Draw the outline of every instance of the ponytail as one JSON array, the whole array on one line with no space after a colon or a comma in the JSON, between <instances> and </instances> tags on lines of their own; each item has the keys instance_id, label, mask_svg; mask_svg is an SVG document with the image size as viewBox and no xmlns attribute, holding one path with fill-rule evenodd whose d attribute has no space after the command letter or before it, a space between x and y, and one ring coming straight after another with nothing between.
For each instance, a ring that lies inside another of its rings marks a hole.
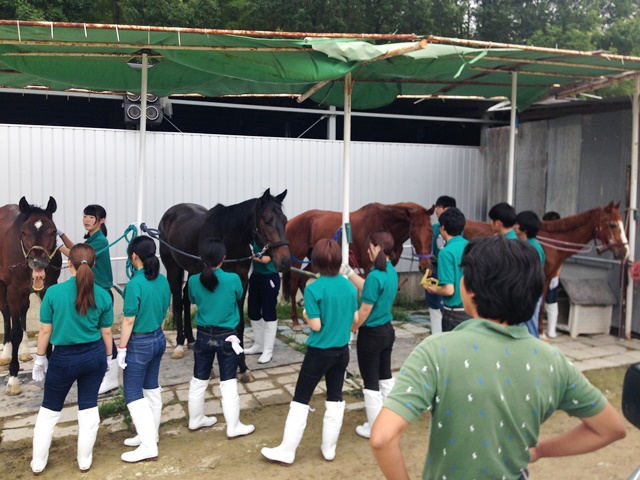
<instances>
[{"instance_id":1,"label":"ponytail","mask_svg":"<svg viewBox=\"0 0 640 480\"><path fill-rule=\"evenodd\" d=\"M71 249L69 253L69 260L76 270L75 282L76 282L77 293L75 303L76 311L82 316L86 316L90 308L96 308L94 292L94 274L92 270L95 263L95 251L90 245L84 244L76 244Z\"/></svg>"},{"instance_id":2,"label":"ponytail","mask_svg":"<svg viewBox=\"0 0 640 480\"><path fill-rule=\"evenodd\" d=\"M160 266L158 258L156 256L156 244L149 236L141 236L133 239L127 248L127 253L130 258L134 252L143 263L145 279L152 280L158 278Z\"/></svg>"},{"instance_id":3,"label":"ponytail","mask_svg":"<svg viewBox=\"0 0 640 480\"><path fill-rule=\"evenodd\" d=\"M380 230L369 234L369 243L380 247L378 254L374 260L374 267L378 270L386 272L387 268L387 257L391 260L395 259L395 254L393 250L394 240L390 232L386 230Z\"/></svg>"},{"instance_id":4,"label":"ponytail","mask_svg":"<svg viewBox=\"0 0 640 480\"><path fill-rule=\"evenodd\" d=\"M219 280L213 269L222 262L226 254L226 248L224 244L221 240L213 238L206 238L201 242L199 250L200 256L204 264L204 268L200 276L200 282L206 289L212 292L216 289L219 284Z\"/></svg>"}]
</instances>

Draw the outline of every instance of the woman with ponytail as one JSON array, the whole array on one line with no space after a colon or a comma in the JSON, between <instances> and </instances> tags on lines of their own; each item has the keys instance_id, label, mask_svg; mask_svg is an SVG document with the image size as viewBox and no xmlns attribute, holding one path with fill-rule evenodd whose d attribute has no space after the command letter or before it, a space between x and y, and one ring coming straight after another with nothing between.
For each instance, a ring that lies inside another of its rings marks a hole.
<instances>
[{"instance_id":1,"label":"woman with ponytail","mask_svg":"<svg viewBox=\"0 0 640 480\"><path fill-rule=\"evenodd\" d=\"M365 438L370 438L370 430L383 405L384 400L391 390L395 382L391 373L391 352L396 337L392 324L392 306L398 290L398 276L392 264L394 240L390 232L381 230L370 234L368 252L370 260L374 262L371 272L367 275L366 280L355 274L349 266L343 265L341 270L358 289L362 291L362 298L358 319L353 323L352 332L358 332L357 345L358 362L364 385L363 390L367 420L364 424L356 427L356 433Z\"/></svg>"},{"instance_id":2,"label":"woman with ponytail","mask_svg":"<svg viewBox=\"0 0 640 480\"><path fill-rule=\"evenodd\" d=\"M40 313L40 329L38 338L37 355L32 374L34 381L45 381L43 402L38 414L34 431L32 467L33 474L40 474L47 465L49 450L55 426L59 420L66 397L73 383L77 381L78 411L78 441L77 462L82 473L88 471L92 463L92 453L100 420L97 405L98 390L103 377L112 368L112 337L113 311L111 299L107 293L95 284L92 268L95 262L95 253L91 245L79 244L71 248L69 255L69 267L72 277L65 282L49 287L42 302ZM55 346L49 362L45 356L49 343Z\"/></svg>"},{"instance_id":3,"label":"woman with ponytail","mask_svg":"<svg viewBox=\"0 0 640 480\"><path fill-rule=\"evenodd\" d=\"M204 266L201 273L190 277L188 281L188 290L191 303L197 306L196 322L197 326L197 336L194 348L194 371L188 395L189 429L193 431L216 424L217 418L204 416L205 393L208 386L214 359L217 354L220 374L220 385L222 409L226 424L226 432L228 439L249 434L255 430L254 425L244 425L239 421L240 405L237 385L236 374L238 364L237 355L242 352L236 329L240 320L238 301L242 298L243 290L240 278L237 274L221 270L227 249L222 241L212 238L205 238L200 242L199 253Z\"/></svg>"},{"instance_id":4,"label":"woman with ponytail","mask_svg":"<svg viewBox=\"0 0 640 480\"><path fill-rule=\"evenodd\" d=\"M136 271L124 290L123 319L117 357L117 363L123 371L124 397L138 435L124 440L125 446L137 446L135 450L123 453L121 459L126 462L134 462L157 459L158 451L157 443L162 407L161 388L158 381L160 363L166 347L166 342L162 327L170 302L170 288L166 277L159 273L160 265L156 253L155 241L145 235L132 240L127 249L128 256Z\"/></svg>"}]
</instances>

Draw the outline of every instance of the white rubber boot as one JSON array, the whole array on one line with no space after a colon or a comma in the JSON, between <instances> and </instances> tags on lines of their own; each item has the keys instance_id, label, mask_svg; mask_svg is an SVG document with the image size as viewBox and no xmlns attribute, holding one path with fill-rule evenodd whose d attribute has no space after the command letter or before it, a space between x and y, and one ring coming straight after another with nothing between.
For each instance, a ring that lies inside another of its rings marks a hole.
<instances>
[{"instance_id":1,"label":"white rubber boot","mask_svg":"<svg viewBox=\"0 0 640 480\"><path fill-rule=\"evenodd\" d=\"M119 388L119 384L118 373L119 369L114 361L111 371L105 375L99 388L98 394L102 394L115 389Z\"/></svg>"},{"instance_id":2,"label":"white rubber boot","mask_svg":"<svg viewBox=\"0 0 640 480\"><path fill-rule=\"evenodd\" d=\"M143 461L157 460L158 452L153 415L148 401L145 397L127 404L132 419L141 442L140 446L132 451L126 452L121 455L121 459L125 462L132 463Z\"/></svg>"},{"instance_id":3,"label":"white rubber boot","mask_svg":"<svg viewBox=\"0 0 640 480\"><path fill-rule=\"evenodd\" d=\"M262 354L257 362L262 364L267 363L271 361L273 355L273 351L277 330L277 319L276 321L264 322L264 344L263 342L264 349Z\"/></svg>"},{"instance_id":4,"label":"white rubber boot","mask_svg":"<svg viewBox=\"0 0 640 480\"><path fill-rule=\"evenodd\" d=\"M382 408L383 403L381 391L363 389L367 421L362 425L356 427L356 433L360 436L366 438L370 438L370 434L371 428Z\"/></svg>"},{"instance_id":5,"label":"white rubber boot","mask_svg":"<svg viewBox=\"0 0 640 480\"><path fill-rule=\"evenodd\" d=\"M189 423L189 429L194 431L204 427L209 427L215 425L217 422L217 418L213 416L209 417L204 416L205 392L209 384L208 380L202 380L192 377L190 384L188 399Z\"/></svg>"},{"instance_id":6,"label":"white rubber boot","mask_svg":"<svg viewBox=\"0 0 640 480\"><path fill-rule=\"evenodd\" d=\"M442 310L429 308L429 312L431 327L431 335L435 335L441 333L442 333Z\"/></svg>"},{"instance_id":7,"label":"white rubber boot","mask_svg":"<svg viewBox=\"0 0 640 480\"><path fill-rule=\"evenodd\" d=\"M545 309L547 317L547 336L550 338L556 338L557 334L556 330L558 315L558 302L550 304L545 304Z\"/></svg>"},{"instance_id":8,"label":"white rubber boot","mask_svg":"<svg viewBox=\"0 0 640 480\"><path fill-rule=\"evenodd\" d=\"M92 454L100 422L100 418L97 406L87 409L79 410L77 414L78 420L78 433L77 456L77 460L79 468L82 472L87 472L90 468L92 464Z\"/></svg>"},{"instance_id":9,"label":"white rubber boot","mask_svg":"<svg viewBox=\"0 0 640 480\"><path fill-rule=\"evenodd\" d=\"M33 444L33 455L31 463L31 469L35 475L40 474L45 468L48 461L49 451L55 427L61 415L61 412L56 412L40 406L34 429Z\"/></svg>"},{"instance_id":10,"label":"white rubber boot","mask_svg":"<svg viewBox=\"0 0 640 480\"><path fill-rule=\"evenodd\" d=\"M330 461L334 460L336 453L336 448L343 420L345 407L346 403L344 401L338 402L332 402L326 401L325 406L326 408L323 420L322 441L321 451L325 460Z\"/></svg>"},{"instance_id":11,"label":"white rubber boot","mask_svg":"<svg viewBox=\"0 0 640 480\"><path fill-rule=\"evenodd\" d=\"M236 379L232 379L220 382L221 399L223 414L227 425L226 432L228 438L233 438L250 434L256 429L253 425L246 425L240 422L239 418L240 408L240 402L238 392Z\"/></svg>"},{"instance_id":12,"label":"white rubber boot","mask_svg":"<svg viewBox=\"0 0 640 480\"><path fill-rule=\"evenodd\" d=\"M269 460L287 464L293 464L296 452L305 430L310 406L296 402L291 402L289 412L286 420L283 438L281 443L278 447L272 448L262 448L261 454Z\"/></svg>"},{"instance_id":13,"label":"white rubber boot","mask_svg":"<svg viewBox=\"0 0 640 480\"><path fill-rule=\"evenodd\" d=\"M264 339L264 327L265 323L263 319L261 319L256 321L250 320L251 325L254 333L254 340L252 346L244 350L245 355L250 355L262 353L264 349L263 345Z\"/></svg>"},{"instance_id":14,"label":"white rubber boot","mask_svg":"<svg viewBox=\"0 0 640 480\"><path fill-rule=\"evenodd\" d=\"M395 378L392 377L388 379L383 379L379 380L380 394L381 392L383 404L395 384Z\"/></svg>"},{"instance_id":15,"label":"white rubber boot","mask_svg":"<svg viewBox=\"0 0 640 480\"><path fill-rule=\"evenodd\" d=\"M143 395L148 401L153 415L156 434L156 441L159 442L159 427L161 422L162 406L162 387L157 387L159 388L149 390L143 389ZM137 447L141 444L140 437L137 435L135 436L124 440L124 445L127 446Z\"/></svg>"}]
</instances>

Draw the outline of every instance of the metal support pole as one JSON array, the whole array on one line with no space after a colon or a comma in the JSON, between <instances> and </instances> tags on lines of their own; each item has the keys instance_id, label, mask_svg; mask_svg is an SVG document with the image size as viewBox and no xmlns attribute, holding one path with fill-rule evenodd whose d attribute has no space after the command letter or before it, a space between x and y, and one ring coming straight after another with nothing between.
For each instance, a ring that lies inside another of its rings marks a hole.
<instances>
[{"instance_id":1,"label":"metal support pole","mask_svg":"<svg viewBox=\"0 0 640 480\"><path fill-rule=\"evenodd\" d=\"M507 202L511 205L513 205L514 199L514 176L515 154L515 137L516 127L517 105L517 71L511 72L512 78L511 109L509 139L508 166L507 187Z\"/></svg>"},{"instance_id":2,"label":"metal support pole","mask_svg":"<svg viewBox=\"0 0 640 480\"><path fill-rule=\"evenodd\" d=\"M632 99L632 134L631 157L630 189L629 210L629 252L629 261L633 262L635 258L636 234L637 222L636 218L637 206L638 172L638 150L640 119L639 97L640 95L640 77L636 77L634 91ZM632 331L633 310L634 282L630 277L630 269L627 273L629 276L626 294L625 333L626 338L630 340Z\"/></svg>"},{"instance_id":3,"label":"metal support pole","mask_svg":"<svg viewBox=\"0 0 640 480\"><path fill-rule=\"evenodd\" d=\"M343 145L344 149L343 168L343 200L342 223L343 230L342 235L342 254L343 262L348 264L349 256L349 250L347 224L349 224L350 202L350 166L351 120L351 107L352 81L351 72L345 76L344 95L344 118Z\"/></svg>"},{"instance_id":4,"label":"metal support pole","mask_svg":"<svg viewBox=\"0 0 640 480\"><path fill-rule=\"evenodd\" d=\"M337 126L336 117L336 106L330 106L327 121L327 140L336 140L336 124Z\"/></svg>"},{"instance_id":5,"label":"metal support pole","mask_svg":"<svg viewBox=\"0 0 640 480\"><path fill-rule=\"evenodd\" d=\"M138 229L143 220L144 183L144 173L146 150L146 120L147 98L148 72L148 57L146 53L143 53L142 58L141 100L141 108L139 138L139 153L137 175L137 209L136 220Z\"/></svg>"}]
</instances>

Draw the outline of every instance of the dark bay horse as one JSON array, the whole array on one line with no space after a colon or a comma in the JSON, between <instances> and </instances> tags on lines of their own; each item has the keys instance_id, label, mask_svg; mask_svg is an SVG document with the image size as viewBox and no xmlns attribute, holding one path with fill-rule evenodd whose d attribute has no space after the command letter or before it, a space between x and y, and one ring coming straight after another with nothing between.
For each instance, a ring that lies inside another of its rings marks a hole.
<instances>
[{"instance_id":1,"label":"dark bay horse","mask_svg":"<svg viewBox=\"0 0 640 480\"><path fill-rule=\"evenodd\" d=\"M268 252L279 271L287 271L291 266L289 248L285 236L285 228L287 219L282 210L282 202L286 196L287 190L274 197L268 188L261 197L245 201L236 205L226 206L219 204L209 210L199 205L184 203L173 206L164 214L159 224L160 238L176 249L197 256L200 240L210 237L218 238L224 242L227 250L227 261L223 266L224 271L235 272L240 276L244 291L243 298L239 301L240 321L238 328L238 336L242 341L244 332L244 303L247 291L251 251L250 244L254 239L259 246L269 246ZM160 256L165 267L173 298L173 315L176 322L177 334L177 343L172 358L182 358L185 338L189 344L194 342L191 321L190 301L188 296L187 285L183 283L185 270L189 275L200 273L204 267L201 261L182 254L160 243ZM239 356L239 368L243 376L247 370L244 354ZM234 263L233 259L243 259Z\"/></svg>"},{"instance_id":2,"label":"dark bay horse","mask_svg":"<svg viewBox=\"0 0 640 480\"><path fill-rule=\"evenodd\" d=\"M556 220L544 221L537 237L543 248L546 258L544 269L545 275L545 285L543 293L543 302L550 281L556 275L564 261L579 251L592 240L599 255L609 249L616 260L624 260L628 255L628 242L625 234L623 220L618 210L619 204L610 203L606 206L601 206L581 213ZM478 236L487 236L492 234L489 224L480 222L468 221L464 231L464 237L469 240ZM539 322L539 328L542 333L542 322ZM544 311L541 305L540 313L541 317Z\"/></svg>"},{"instance_id":3,"label":"dark bay horse","mask_svg":"<svg viewBox=\"0 0 640 480\"><path fill-rule=\"evenodd\" d=\"M29 297L32 291L36 291L42 299L48 286L56 283L60 273L62 258L56 247L56 228L51 215L58 209L55 199L51 196L45 210L30 204L23 196L18 205L12 204L0 207L0 309L4 318L4 347L0 361L0 365L9 364L9 378L5 393L9 395L17 395L21 393L18 377L19 365L18 355L21 343L26 337L26 318L29 305ZM20 361L31 361L31 356L27 351L20 357Z\"/></svg>"},{"instance_id":4,"label":"dark bay horse","mask_svg":"<svg viewBox=\"0 0 640 480\"><path fill-rule=\"evenodd\" d=\"M372 264L367 253L368 245L367 241L369 234L377 230L386 229L391 232L395 241L394 246L395 257L394 266L398 262L403 249L403 244L409 237L419 260L419 268L423 272L429 267L432 241L432 227L430 218L434 211L434 206L428 210L412 201L389 205L370 203L351 213L350 220L353 240L350 246L351 266L363 268L366 275ZM321 238L333 238L341 227L342 217L341 212L310 210L291 219L286 226L286 236L289 241L292 256L299 260L310 259L312 246ZM300 329L295 300L298 289L303 293L308 277L291 271L283 274L282 290L284 298L292 303L291 316L294 329ZM292 258L292 265L299 268L301 263ZM313 272L313 267L310 263L305 269Z\"/></svg>"}]
</instances>

